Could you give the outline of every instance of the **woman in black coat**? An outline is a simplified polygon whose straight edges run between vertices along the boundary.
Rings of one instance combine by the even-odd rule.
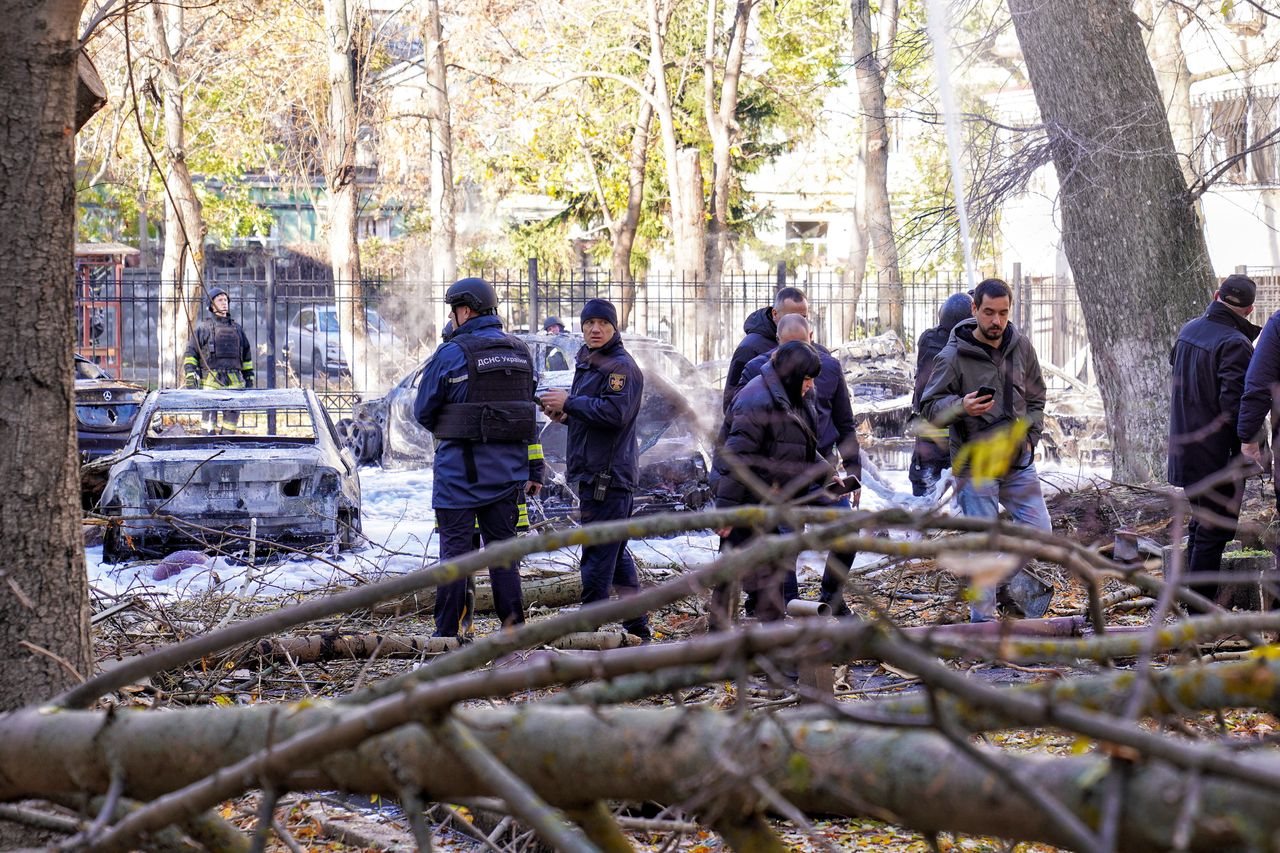
[[[827,480],[832,472],[817,453],[816,419],[811,400],[806,398],[821,367],[819,354],[811,344],[794,340],[777,348],[761,372],[740,391],[726,417],[726,438],[717,459],[716,506],[725,507],[759,503],[774,498],[788,499],[806,494],[814,483]],[[747,593],[746,612],[764,622],[783,619],[787,600],[799,597],[793,559],[790,564],[778,563],[764,565],[742,577],[742,587]],[[726,628],[736,613],[736,583],[713,590],[711,621],[714,628]],[[751,528],[732,528],[722,532],[722,549],[737,547],[758,532]],[[779,533],[776,528],[760,532]]]

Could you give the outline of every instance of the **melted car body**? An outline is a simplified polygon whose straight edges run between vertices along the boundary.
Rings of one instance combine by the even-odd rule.
[[[646,374],[638,427],[640,483],[635,496],[635,514],[702,508],[710,499],[709,472],[709,430],[714,428],[698,413],[717,410],[719,395],[677,351],[662,341],[624,333],[624,342]],[[415,421],[413,411],[422,372],[420,365],[383,397],[356,406],[354,423],[348,427],[349,443],[361,464],[381,464],[389,468],[427,467],[432,461],[434,444],[431,434]],[[516,333],[531,349],[540,390],[571,387],[576,354],[583,343],[582,335],[569,332],[554,336]],[[563,478],[566,455],[566,427],[552,423],[539,413],[539,429],[548,470],[548,481],[541,508],[549,518],[565,518],[576,514],[577,500]]]
[[[78,450],[82,464],[113,454],[124,446],[147,392],[142,386],[116,379],[92,361],[77,354],[75,358],[75,383]]]
[[[161,390],[147,396],[119,461],[112,466],[100,505],[106,516],[115,517],[104,543],[104,557],[111,562],[133,556],[156,556],[194,544],[232,553],[246,549],[251,530],[260,553],[275,543],[300,546],[334,543],[354,545],[360,531],[360,487],[354,459],[338,442],[331,420],[313,391],[300,389],[231,391]]]

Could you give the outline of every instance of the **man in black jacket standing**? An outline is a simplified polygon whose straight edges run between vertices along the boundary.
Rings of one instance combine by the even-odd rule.
[[[1231,275],[1223,281],[1204,314],[1183,326],[1169,356],[1172,367],[1171,419],[1168,458],[1168,477],[1170,484],[1184,487],[1192,510],[1188,531],[1188,572],[1195,573],[1219,573],[1225,544],[1234,537],[1243,493],[1244,471],[1240,464],[1241,441],[1237,434],[1241,399],[1255,339],[1261,330],[1246,319],[1252,312],[1257,286],[1245,275]],[[1195,591],[1214,598],[1217,585],[1195,585]]]
[[[950,295],[939,310],[939,324],[923,332],[917,344],[917,368],[912,408],[916,421],[916,441],[909,469],[909,476],[914,496],[924,496],[935,486],[940,478],[942,470],[950,466],[950,454],[947,430],[934,427],[920,415],[922,394],[932,375],[935,358],[946,345],[955,326],[973,315],[973,299],[966,292]]]
[[[611,301],[593,298],[585,304],[580,317],[585,345],[578,350],[572,390],[549,389],[539,399],[548,416],[568,426],[566,481],[578,489],[581,523],[626,519],[631,516],[634,490],[638,484],[636,424],[644,385],[643,374],[624,346],[617,329],[617,312]],[[615,588],[622,596],[640,591],[637,567],[624,541],[584,546],[580,566],[584,605],[608,599]],[[652,637],[646,615],[623,622],[623,629],[647,642]]]
[[[748,315],[743,327],[746,334],[735,350],[731,358],[723,392],[723,410],[727,414],[741,382],[741,375],[747,363],[758,356],[770,352],[778,346],[777,323],[780,318],[788,314],[799,314],[807,317],[808,307],[804,292],[795,287],[783,287],[776,293],[773,305],[761,308]]]

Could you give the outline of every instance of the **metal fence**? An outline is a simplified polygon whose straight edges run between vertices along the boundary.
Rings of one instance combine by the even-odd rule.
[[[341,413],[358,399],[379,395],[422,362],[434,348],[448,311],[441,301],[448,282],[367,280],[357,289],[349,282],[278,280],[269,274],[255,279],[218,279],[216,284],[230,293],[232,316],[241,324],[255,349],[259,387],[309,387],[321,394],[332,409]],[[786,276],[778,272],[727,275],[717,293],[708,292],[705,282],[655,275],[628,285],[589,274],[542,274],[533,262],[526,271],[480,271],[498,289],[501,315],[509,331],[540,331],[544,318],[557,315],[572,330],[585,300],[605,297],[617,304],[625,331],[668,341],[695,364],[727,360],[741,337],[745,318],[756,309],[770,305],[779,286],[797,286],[807,293],[816,341],[830,347],[880,332],[888,289],[875,280],[857,287],[833,274]],[[160,315],[177,307],[173,287],[133,269],[111,275],[81,278],[76,300],[80,351],[121,377],[156,388],[168,381],[162,365],[178,365],[191,331],[185,315],[162,336]],[[1030,335],[1042,360],[1075,378],[1089,380],[1091,370],[1082,316],[1072,283],[1062,278],[1024,278],[1014,272],[1015,322]],[[909,280],[903,283],[903,332],[909,350],[924,330],[935,324],[939,308],[949,295],[966,288],[956,279]],[[339,308],[356,309],[365,316],[370,358],[355,365],[345,351],[338,330]],[[195,319],[209,316],[201,304]]]

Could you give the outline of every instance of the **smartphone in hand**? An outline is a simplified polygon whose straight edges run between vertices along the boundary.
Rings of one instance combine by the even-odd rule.
[[[989,397],[994,398],[996,391],[995,387],[983,385],[978,387],[977,392],[979,398],[984,397]]]

